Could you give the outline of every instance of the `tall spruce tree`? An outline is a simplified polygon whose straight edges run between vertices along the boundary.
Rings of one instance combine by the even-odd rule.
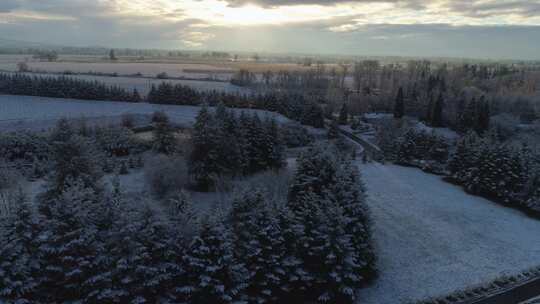
[[[403,87],[399,87],[397,95],[395,100],[394,109],[394,118],[399,119],[403,118],[405,111],[405,105]]]
[[[204,190],[208,190],[210,186],[212,186],[215,175],[220,173],[219,162],[219,155],[216,134],[214,126],[214,119],[206,106],[204,105],[198,114],[194,125],[192,138],[193,148],[190,155],[189,172],[196,182],[199,187]]]
[[[154,139],[153,140],[153,148],[156,152],[166,154],[172,154],[176,150],[177,142],[174,136],[174,130],[170,124],[168,116],[163,112],[156,112],[153,116],[154,129],[153,132]]]
[[[43,234],[38,251],[41,256],[45,267],[41,270],[39,295],[41,301],[53,303],[58,302],[73,302],[80,301],[86,297],[85,283],[90,279],[93,273],[94,260],[98,254],[98,248],[96,228],[90,223],[89,214],[95,207],[96,193],[82,181],[69,183],[70,187],[64,190],[59,196],[39,203],[46,206],[39,209],[47,211],[42,213]]]
[[[100,183],[101,173],[97,166],[95,158],[92,155],[92,149],[86,138],[76,136],[69,122],[65,119],[60,119],[52,134],[51,139],[52,143],[53,163],[52,173],[49,179],[46,192],[42,195],[42,199],[53,199],[61,195],[63,191],[69,188],[74,182],[97,193],[101,192],[102,188]]]
[[[232,238],[229,231],[220,220],[210,220],[206,219],[201,225],[200,233],[193,241],[185,256],[186,278],[189,284],[184,288],[188,302],[197,304],[210,303],[222,304],[233,303],[240,299],[240,292],[246,288],[247,284],[245,280],[246,276],[246,272],[244,266],[235,260],[231,242]]]
[[[441,127],[444,125],[443,120],[443,116],[444,98],[442,94],[440,92],[439,96],[436,101],[433,108],[433,115],[431,121],[431,125],[435,127]]]
[[[340,110],[339,117],[339,124],[343,125],[347,125],[349,120],[349,116],[348,109],[346,102],[345,104],[344,102]]]
[[[43,266],[41,257],[38,250],[40,239],[41,227],[24,195],[21,193],[16,200],[13,213],[0,221],[0,254],[1,258],[0,267],[0,302],[11,303],[32,303],[40,300],[40,296],[39,292],[41,281],[40,276],[40,272]]]

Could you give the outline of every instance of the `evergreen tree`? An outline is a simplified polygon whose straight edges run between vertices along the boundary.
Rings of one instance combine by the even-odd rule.
[[[166,296],[171,292],[172,286],[182,286],[183,281],[173,281],[184,276],[183,267],[178,262],[180,258],[176,256],[182,252],[175,252],[172,242],[171,232],[161,219],[157,218],[149,206],[145,206],[139,216],[136,226],[127,232],[132,233],[131,246],[130,252],[128,256],[128,269],[127,273],[129,274],[128,295],[130,302],[147,303],[156,303],[161,298]]]
[[[217,143],[218,163],[220,173],[230,175],[235,175],[239,173],[243,173],[242,169],[244,160],[240,144],[237,119],[234,114],[225,107],[223,103],[220,103],[216,110],[215,118]]]
[[[343,125],[347,125],[349,120],[349,115],[347,105],[348,104],[344,103],[341,108],[340,110],[339,117],[339,124]]]
[[[264,135],[264,148],[266,156],[266,163],[269,168],[277,169],[281,168],[285,165],[284,152],[284,147],[281,141],[279,133],[280,131],[277,123],[274,118],[268,118],[263,122],[265,130]]]
[[[251,158],[250,156],[251,170],[252,172],[256,172],[261,171],[269,167],[268,160],[266,156],[268,151],[266,145],[266,131],[262,121],[257,113],[254,113],[251,119],[251,129],[247,131],[250,140],[250,144],[252,151]]]
[[[283,265],[284,253],[284,238],[281,234],[279,223],[272,215],[262,193],[257,191],[253,194],[246,192],[233,200],[233,207],[229,217],[233,227],[236,258],[244,263],[248,274],[247,280],[249,284],[247,291],[250,303],[278,303],[287,274]]]
[[[485,96],[482,96],[478,105],[477,117],[477,121],[475,130],[480,134],[481,134],[489,129],[490,123],[490,111],[489,102],[485,100]]]
[[[372,280],[376,274],[376,262],[372,239],[371,224],[369,212],[364,192],[365,190],[360,178],[357,168],[349,162],[344,162],[339,168],[336,174],[336,182],[331,191],[334,201],[341,206],[343,215],[346,219],[344,226],[346,232],[351,234],[351,245],[356,255],[353,255],[356,275],[365,280]]]
[[[95,193],[82,182],[72,182],[70,188],[66,189],[56,198],[41,202],[41,210],[47,210],[41,214],[44,229],[38,252],[42,256],[44,267],[41,271],[39,296],[41,301],[48,302],[68,302],[79,301],[85,298],[87,290],[82,288],[91,277],[93,272],[94,260],[98,253],[95,227],[89,223],[88,213],[93,209],[96,199]]]
[[[32,303],[41,299],[38,292],[41,282],[39,274],[43,265],[38,251],[41,228],[29,205],[25,200],[24,196],[21,192],[15,204],[15,209],[12,214],[2,220],[0,228],[0,255],[2,259],[0,263],[0,302],[11,303]]]
[[[336,168],[337,159],[334,151],[318,146],[311,147],[311,148],[301,155],[297,161],[297,167],[289,192],[288,203],[292,210],[294,210],[305,201],[301,198],[309,193],[321,194],[331,185],[335,182]]]
[[[401,119],[404,115],[405,107],[404,100],[404,96],[403,89],[404,88],[400,87],[397,94],[394,107],[394,118],[399,119]]]
[[[117,59],[117,57],[116,57],[114,49],[111,49],[109,53],[109,59],[112,61],[116,61]]]
[[[467,180],[468,170],[474,169],[477,164],[477,156],[476,151],[480,143],[480,139],[474,131],[470,131],[466,135],[458,140],[455,151],[452,156],[448,164],[448,168],[451,174],[451,178],[459,182],[463,182]]]
[[[82,183],[85,188],[88,188],[97,193],[102,191],[99,181],[101,174],[98,169],[94,158],[91,154],[91,150],[90,146],[85,139],[75,135],[73,129],[66,119],[60,119],[51,137],[53,153],[53,172],[48,183],[46,192],[44,195],[44,199],[54,198],[62,194],[64,190],[70,187],[72,182]]]
[[[193,130],[192,143],[193,141],[193,148],[190,157],[189,172],[201,189],[207,190],[213,183],[213,179],[215,175],[220,173],[219,162],[219,154],[217,150],[217,144],[216,133],[214,127],[214,120],[207,107],[203,106],[198,114]]]
[[[186,293],[189,303],[199,304],[208,303],[214,303],[219,304],[232,303],[239,299],[240,293],[246,286],[245,278],[246,274],[245,270],[242,264],[238,264],[234,257],[231,241],[230,231],[220,222],[215,220],[210,221],[206,220],[201,225],[201,229],[199,234],[193,241],[188,251],[185,255],[186,271],[186,278],[189,284],[183,289]]]
[[[154,129],[153,134],[154,136],[153,143],[154,141],[153,148],[156,152],[166,154],[172,154],[176,149],[177,142],[174,136],[174,128],[170,125],[168,116],[163,112],[156,112],[153,117],[154,125]]]
[[[303,266],[307,274],[303,276],[301,281],[306,290],[305,301],[314,300],[320,302],[343,303],[353,303],[355,296],[355,290],[362,280],[358,274],[360,266],[356,264],[357,258],[351,241],[352,237],[350,233],[345,231],[348,220],[344,215],[341,207],[329,199],[314,193],[310,193],[302,198],[306,201],[294,212],[304,229],[303,236],[299,241],[302,245],[299,254]]]
[[[438,98],[434,105],[433,110],[433,114],[431,122],[431,125],[435,127],[442,127],[443,125],[443,116],[444,98],[442,94],[443,93],[440,93]]]
[[[396,148],[396,163],[401,164],[406,164],[410,163],[415,158],[416,154],[415,132],[411,129],[404,134],[398,141]]]
[[[136,102],[137,103],[142,101],[142,98],[140,94],[136,88],[133,91],[132,96],[130,101],[132,102]]]
[[[330,139],[336,139],[340,138],[341,134],[339,129],[339,125],[337,121],[335,119],[331,121],[330,127],[328,131],[327,136]]]
[[[433,119],[435,103],[433,97],[433,95],[430,95],[429,98],[429,103],[428,103],[426,112],[424,120],[429,124],[431,123]]]

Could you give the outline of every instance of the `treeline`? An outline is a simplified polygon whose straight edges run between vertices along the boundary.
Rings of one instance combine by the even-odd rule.
[[[331,87],[331,79],[328,75],[324,65],[318,64],[315,69],[311,69],[304,71],[286,71],[284,70],[276,72],[270,71],[263,72],[259,78],[255,73],[245,70],[239,70],[232,78],[230,82],[235,85],[246,87],[257,87],[264,86],[267,88],[276,89],[299,92],[308,91],[312,93],[318,93],[324,96],[326,91]]]
[[[33,76],[22,74],[0,73],[0,93],[4,94],[36,96],[44,97],[77,99],[90,100],[104,100],[134,102],[140,102],[142,99],[137,90],[130,92],[124,89],[95,81],[89,81],[61,76],[59,77],[53,77]]]
[[[223,215],[199,216],[189,201],[179,201],[170,205],[165,214],[158,214],[150,206],[128,200],[118,191],[108,191],[100,182],[101,175],[87,145],[72,133],[58,128],[53,134],[53,169],[35,208],[20,194],[15,201],[13,212],[2,220],[2,237],[0,241],[0,302],[57,303],[340,303],[354,303],[355,290],[374,276],[374,254],[372,249],[369,216],[357,168],[330,149],[314,148],[298,160],[298,169],[293,180],[288,201],[281,205],[271,201],[260,191],[249,191],[236,197],[230,210],[221,210]]]
[[[482,64],[458,64],[423,61],[411,61],[404,64],[384,64],[371,60],[367,60],[337,67],[335,72],[326,73],[326,77],[332,80],[326,95],[329,104],[336,110],[345,102],[352,114],[357,115],[368,112],[376,112],[397,113],[396,117],[408,116],[418,118],[435,127],[449,127],[463,134],[470,129],[479,130],[489,117],[505,113],[511,114],[524,123],[530,123],[540,117],[538,97],[536,93],[538,89],[538,74],[535,65],[486,63]],[[470,123],[463,120],[463,112],[475,112],[486,117],[476,117],[480,122]],[[352,76],[352,86],[344,85],[346,78]]]
[[[175,85],[163,81],[160,85],[152,87],[146,99],[149,103],[180,105],[200,105],[204,104],[215,105],[222,103],[229,107],[244,108],[253,108],[277,112],[300,123],[318,128],[324,128],[323,112],[318,102],[303,94],[299,94],[283,92],[270,92],[262,94],[248,94],[230,93],[213,91],[209,92],[198,91],[182,84]],[[136,89],[131,92],[115,86],[111,86],[95,81],[89,81],[66,77],[55,77],[33,76],[22,74],[0,73],[0,94],[22,95],[90,100],[139,102],[144,99]]]
[[[449,178],[453,181],[464,186],[467,191],[494,199],[511,206],[523,208],[540,215],[540,155],[535,155],[525,145],[521,150],[501,143],[493,133],[480,138],[475,132],[471,132],[459,140],[456,150],[448,164]]]
[[[216,105],[222,103],[228,107],[241,108],[250,108],[266,110],[279,113],[287,117],[300,123],[318,128],[324,128],[324,118],[323,111],[318,102],[322,100],[316,100],[304,94],[278,91],[259,94],[246,94],[219,92],[215,91],[206,92],[198,91],[187,86],[179,84],[175,85],[165,82],[152,87],[147,98],[150,103],[162,104],[185,105],[200,105],[205,103],[211,105]]]
[[[231,111],[226,109],[222,103],[217,108],[214,115],[204,105],[196,119],[193,130],[192,139],[193,147],[190,155],[189,170],[199,188],[208,189],[219,176],[233,176],[246,175],[270,169],[280,169],[285,165],[284,145],[281,140],[277,123],[274,118],[266,118],[262,121],[257,114],[248,115],[244,112],[237,116]]]

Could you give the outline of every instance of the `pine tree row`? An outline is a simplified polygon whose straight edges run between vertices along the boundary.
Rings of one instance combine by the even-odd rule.
[[[184,105],[199,105],[203,104],[216,105],[222,103],[228,107],[241,108],[252,108],[266,110],[279,113],[289,118],[300,122],[305,125],[309,125],[318,128],[324,128],[324,120],[321,107],[314,101],[301,94],[279,92],[267,92],[263,94],[250,94],[230,93],[213,91],[207,92],[195,90],[187,86],[179,84],[174,85],[166,82],[163,82],[157,86],[152,86],[148,96],[149,103],[163,104]]]
[[[90,100],[104,100],[134,102],[140,102],[142,99],[136,89],[131,92],[115,86],[111,86],[95,81],[89,81],[61,76],[57,77],[32,76],[23,74],[16,74],[0,73],[0,93],[4,94],[36,96],[58,98],[64,98]]]

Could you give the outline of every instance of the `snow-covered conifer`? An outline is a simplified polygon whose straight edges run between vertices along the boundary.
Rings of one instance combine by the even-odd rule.
[[[39,290],[41,281],[39,273],[42,267],[41,258],[38,251],[41,229],[41,227],[24,195],[21,192],[13,207],[14,211],[0,222],[0,302],[11,303],[31,303],[40,299]]]

